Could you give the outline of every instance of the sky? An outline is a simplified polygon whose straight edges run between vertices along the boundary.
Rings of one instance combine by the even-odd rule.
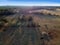
[[[15,6],[60,6],[60,0],[0,0],[0,6],[10,6],[8,5]]]

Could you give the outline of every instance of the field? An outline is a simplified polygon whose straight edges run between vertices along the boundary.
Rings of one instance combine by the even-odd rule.
[[[52,7],[48,6],[50,7],[46,6],[31,6],[33,7],[29,6],[16,6],[18,7],[14,6],[8,6],[10,7],[6,6],[7,7],[2,6],[1,8],[0,6],[0,45],[60,45],[60,7],[55,6],[55,7],[50,6]]]

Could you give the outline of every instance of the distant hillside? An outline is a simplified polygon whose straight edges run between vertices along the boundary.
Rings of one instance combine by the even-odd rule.
[[[39,14],[50,15],[56,16],[60,16],[60,9],[56,9],[52,10],[48,9],[50,10],[44,9],[37,10],[39,9],[35,10],[32,10],[28,12],[30,13],[34,13]]]

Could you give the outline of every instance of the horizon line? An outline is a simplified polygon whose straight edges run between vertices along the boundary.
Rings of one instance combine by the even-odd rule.
[[[5,3],[0,3],[0,6],[60,6],[60,3],[21,3],[23,2],[19,3],[15,3],[11,2],[12,3],[7,3],[3,4]]]

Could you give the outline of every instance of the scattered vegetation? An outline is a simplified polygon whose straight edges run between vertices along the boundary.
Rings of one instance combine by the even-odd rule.
[[[13,10],[9,9],[0,9],[0,17],[3,16],[13,15],[14,14]]]
[[[0,33],[2,33],[2,34],[0,34],[0,39],[4,39],[4,40],[2,40],[2,41],[0,40],[0,43],[2,45],[2,43],[1,42],[3,41],[4,45],[8,45],[11,44],[11,45],[28,45],[29,43],[33,45],[40,45],[40,44],[45,45],[46,44],[49,45],[48,43],[52,44],[53,45],[54,44],[54,45],[57,45],[57,43],[58,43],[58,45],[60,44],[60,43],[57,42],[60,41],[60,35],[59,34],[60,34],[60,25],[59,24],[60,24],[60,21],[58,19],[57,20],[53,20],[53,18],[52,19],[40,18],[38,15],[42,14],[41,15],[44,15],[44,13],[33,13],[33,14],[30,14],[29,15],[24,13],[24,15],[22,15],[19,13],[19,14],[15,14],[14,16],[9,16],[9,15],[13,15],[14,14],[14,11],[11,10],[9,9],[0,9],[0,15],[2,18],[0,18]],[[51,13],[48,13],[47,15],[50,15],[51,16]],[[3,17],[4,15],[8,15],[8,16]],[[36,14],[34,15],[34,14]],[[33,15],[31,16],[31,15]],[[1,37],[3,37],[1,38]],[[55,40],[57,40],[55,41]],[[31,43],[31,42],[33,42]],[[53,42],[51,43],[51,42]],[[54,14],[55,15],[55,14]],[[46,16],[46,15],[45,15]],[[59,17],[59,16],[58,16]],[[57,21],[58,20],[58,21]],[[29,42],[30,41],[30,42]],[[44,44],[43,44],[44,43]]]

